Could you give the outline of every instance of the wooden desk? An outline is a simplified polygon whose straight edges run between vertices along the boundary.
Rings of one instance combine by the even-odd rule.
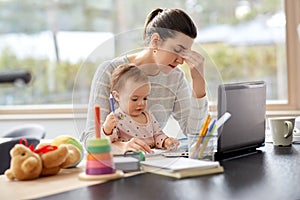
[[[172,178],[151,174],[143,174],[123,179],[81,188],[58,194],[42,198],[40,199],[62,199],[66,200],[81,199],[112,199],[116,200],[137,199],[149,200],[162,199],[236,199],[240,200],[247,199],[300,199],[300,145],[295,144],[290,148],[274,148],[272,144],[266,144],[261,153],[221,162],[225,170],[224,174],[211,175],[200,177],[177,180]]]

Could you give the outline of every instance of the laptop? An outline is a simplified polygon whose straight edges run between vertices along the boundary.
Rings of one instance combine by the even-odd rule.
[[[217,151],[215,155],[215,160],[220,160],[242,156],[257,152],[257,148],[264,146],[265,138],[265,123],[266,101],[266,84],[262,81],[257,81],[253,82],[244,82],[219,85],[218,90],[218,119],[226,112],[230,112],[231,117],[223,126],[218,129],[218,135],[219,137],[217,147]]]

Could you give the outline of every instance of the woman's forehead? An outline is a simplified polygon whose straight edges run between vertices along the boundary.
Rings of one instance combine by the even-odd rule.
[[[169,38],[166,40],[165,41],[165,45],[171,46],[170,45],[180,48],[182,48],[183,50],[187,50],[191,49],[191,47],[194,41],[194,39],[181,33],[177,33],[174,38]]]

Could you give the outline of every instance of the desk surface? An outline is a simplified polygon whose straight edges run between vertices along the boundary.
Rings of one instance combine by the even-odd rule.
[[[178,180],[168,177],[151,174],[143,174],[127,178],[96,185],[85,187],[54,195],[42,198],[40,199],[62,199],[66,200],[81,199],[115,199],[113,200],[137,199],[228,199],[300,199],[300,145],[296,144],[289,148],[274,148],[272,144],[267,144],[262,148],[262,152],[244,157],[223,161],[221,163],[226,171],[222,174],[212,175]]]

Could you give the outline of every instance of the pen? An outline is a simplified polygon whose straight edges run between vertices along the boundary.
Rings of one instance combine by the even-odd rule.
[[[184,141],[189,139],[185,137],[183,138],[179,138],[178,140],[180,141]]]
[[[114,105],[114,100],[112,94],[110,94],[110,100],[109,98],[110,102],[110,107],[112,112],[114,113],[115,112]]]
[[[114,99],[111,93],[110,94],[110,100],[109,98],[110,102],[110,107],[112,112],[115,113],[114,103]],[[113,132],[114,133],[118,132],[117,131],[116,127],[114,127]]]
[[[217,120],[216,125],[216,129],[219,129],[231,116],[232,115],[228,112],[226,112]]]
[[[211,133],[217,120],[215,119],[210,123],[207,133],[210,134]]]

